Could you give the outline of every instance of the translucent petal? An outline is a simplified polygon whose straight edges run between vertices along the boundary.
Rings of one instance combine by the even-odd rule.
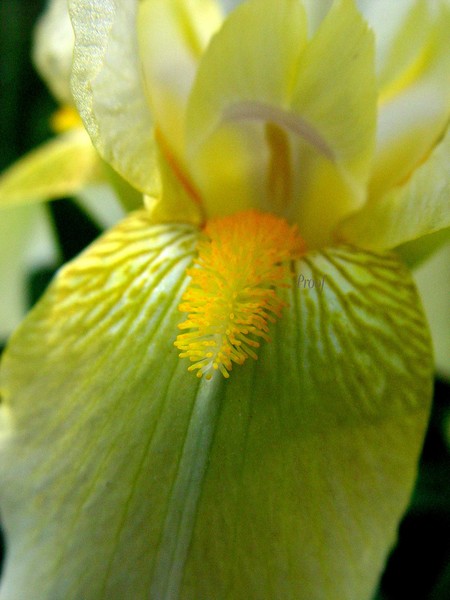
[[[84,187],[89,184],[100,182],[104,178],[101,162],[97,153],[93,146],[89,137],[83,129],[77,129],[61,135],[37,148],[16,162],[0,176],[0,206],[10,206],[58,198],[75,194]]]
[[[138,2],[127,0],[99,0],[90,3],[83,0],[69,0],[72,22],[75,33],[75,44],[72,80],[72,89],[77,106],[94,144],[102,157],[136,188],[145,192],[153,192],[155,184],[155,153],[151,118],[141,78],[141,67],[139,59],[136,23]]]
[[[318,28],[325,17],[327,13],[333,2],[333,0],[302,0],[308,15],[308,27],[309,35],[312,36]]]
[[[413,63],[417,57],[429,31],[431,11],[431,3],[426,0],[398,0],[394,3],[390,0],[357,0],[358,7],[375,33],[376,45],[376,61],[378,86],[382,94],[386,93],[388,87],[401,77],[409,65]]]
[[[450,226],[450,130],[448,130],[445,137],[422,166],[416,170],[410,179],[402,186],[395,188],[378,201],[369,203],[360,211],[351,216],[340,225],[337,232],[339,238],[366,248],[379,249],[393,248],[408,241],[417,239]]]
[[[192,226],[153,226],[142,213],[133,215],[66,268],[12,340],[2,362],[1,385],[2,397],[0,447],[1,506],[8,546],[1,600],[22,598],[157,599],[243,598],[250,600],[313,599],[368,600],[396,534],[399,519],[409,500],[428,413],[432,371],[428,336],[413,284],[397,259],[342,249],[309,255],[298,264],[293,285],[285,294],[289,305],[258,360],[235,369],[227,382],[220,375],[209,382],[192,377],[173,345],[181,315],[177,309],[197,236]],[[302,286],[300,276],[318,281],[316,287]]]

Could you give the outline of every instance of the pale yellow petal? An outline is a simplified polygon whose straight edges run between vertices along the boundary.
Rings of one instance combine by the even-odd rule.
[[[55,96],[61,103],[68,104],[73,103],[70,87],[70,80],[74,42],[74,35],[68,12],[67,0],[50,0],[46,10],[39,20],[35,29],[33,49],[33,59],[37,69]]]
[[[305,14],[299,3],[287,0],[277,3],[255,1],[244,4],[232,13],[207,50],[201,64],[188,109],[187,135],[191,161],[196,181],[204,199],[207,214],[226,214],[245,207],[256,207],[274,212],[297,222],[310,248],[330,242],[330,232],[340,217],[362,204],[374,146],[376,95],[373,59],[373,38],[351,0],[338,1],[313,38],[307,43]]]
[[[26,279],[25,258],[28,248],[28,241],[32,232],[39,208],[35,206],[19,206],[21,207],[4,208],[0,209],[0,341],[4,341],[23,318],[27,309],[26,294]]]
[[[450,380],[450,333],[449,329],[450,317],[450,276],[450,230],[447,242],[449,243],[419,268],[413,275],[420,294],[431,331],[434,350],[435,365],[438,376]]]
[[[252,0],[243,4],[230,14],[223,27],[213,39],[202,60],[189,102],[187,116],[187,141],[189,164],[202,195],[207,215],[228,214],[247,207],[269,207],[264,179],[268,154],[265,134],[264,121],[278,118],[280,110],[274,115],[270,107],[283,108],[289,100],[295,80],[296,68],[299,56],[306,42],[306,18],[299,2],[288,0],[281,0],[275,5],[269,0]]]
[[[69,4],[75,35],[75,44],[72,80],[72,89],[77,106],[94,144],[102,157],[136,188],[143,192],[154,191],[156,161],[153,137],[153,126],[141,78],[141,67],[139,59],[136,22],[138,5],[137,0],[98,0],[92,3],[81,0],[70,0]]]
[[[450,226],[450,130],[448,130],[445,137],[422,166],[416,170],[410,179],[402,186],[395,188],[375,202],[370,202],[360,211],[351,216],[340,225],[337,232],[339,238],[362,247],[375,249],[390,248],[435,232]]]
[[[199,60],[213,33],[221,26],[222,15],[216,0],[144,0],[139,3],[137,20],[138,28],[140,58],[142,65],[146,92],[149,99],[154,119],[161,133],[180,161],[184,155],[184,135],[185,113],[188,96],[195,76]]]
[[[58,198],[73,195],[89,184],[100,182],[104,178],[101,162],[98,155],[91,142],[89,137],[83,129],[78,129],[67,132],[35,149],[15,163],[0,176],[0,206],[10,206]]]
[[[302,55],[298,69],[298,79],[292,102],[293,109],[325,140],[330,151],[326,153],[300,146],[297,161],[298,192],[294,214],[303,236],[312,248],[329,243],[332,230],[340,219],[363,203],[374,149],[376,114],[376,95],[374,69],[374,40],[367,26],[351,1],[341,0],[334,4]]]
[[[416,18],[407,23],[399,32],[392,46],[390,59],[387,63],[385,75],[381,75],[377,137],[377,146],[370,186],[370,198],[376,199],[382,196],[389,188],[402,182],[420,163],[427,155],[441,135],[448,121],[450,114],[450,46],[448,33],[450,29],[450,5],[441,5],[439,10],[434,11],[431,3],[419,2],[418,6],[421,10]]]

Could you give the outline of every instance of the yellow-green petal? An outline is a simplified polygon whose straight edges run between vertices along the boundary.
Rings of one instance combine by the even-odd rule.
[[[404,243],[438,231],[450,226],[450,130],[448,130],[444,138],[423,165],[415,171],[411,178],[404,185],[393,189],[382,198],[368,203],[358,212],[346,219],[338,228],[337,234],[339,238],[366,248],[379,249],[393,248]]]
[[[101,162],[98,155],[85,131],[80,128],[63,134],[32,151],[16,162],[0,176],[0,208],[3,207],[53,199],[75,194],[87,185],[100,182],[104,178]]]
[[[450,271],[450,230],[447,230],[447,244],[414,272],[414,279],[418,288],[429,324],[432,336],[434,350],[435,366],[438,376],[450,381],[450,338],[448,325],[450,321],[450,279],[448,275]]]
[[[149,599],[279,600],[283,598],[369,600],[411,492],[429,408],[432,372],[428,335],[413,284],[396,258],[340,248],[309,255],[297,264],[293,287],[284,294],[290,306],[271,333],[273,340],[262,348],[260,359],[233,370],[230,379],[199,380],[188,373],[173,344],[182,315],[177,309],[198,234],[191,225],[152,225],[144,212],[130,217],[60,273],[55,283],[13,338],[1,365],[0,499],[8,550],[1,593],[2,600],[22,598]],[[298,285],[301,276],[325,281],[322,288]]]
[[[155,180],[155,153],[153,135],[153,125],[141,79],[141,68],[139,60],[136,22],[138,4],[137,0],[98,0],[94,3],[81,0],[68,0],[75,34],[75,43],[72,78],[72,89],[77,107],[94,144],[102,157],[136,188],[145,192],[154,192]]]

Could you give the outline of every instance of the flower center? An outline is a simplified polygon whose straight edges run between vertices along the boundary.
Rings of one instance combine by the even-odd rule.
[[[208,380],[216,370],[228,379],[233,363],[242,364],[249,357],[257,359],[255,349],[259,348],[261,339],[269,341],[268,324],[280,316],[284,303],[277,294],[277,288],[288,286],[290,274],[289,261],[305,253],[305,245],[296,228],[279,217],[254,211],[246,211],[232,216],[211,220],[205,225],[204,238],[198,243],[198,256],[188,274],[192,278],[178,309],[187,314],[187,319],[179,325],[180,329],[189,331],[178,335],[175,346],[181,350],[180,358],[188,357],[193,363],[189,368],[190,372],[196,370],[198,378],[205,374]]]

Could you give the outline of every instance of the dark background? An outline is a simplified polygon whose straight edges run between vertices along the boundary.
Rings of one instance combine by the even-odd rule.
[[[434,406],[420,467],[420,473],[411,506],[400,527],[399,541],[388,562],[376,600],[450,600],[450,471],[449,448],[444,437],[444,424],[450,418],[450,388],[448,383],[436,379]],[[30,60],[32,28],[45,3],[41,0],[0,0],[0,171],[28,150],[52,135],[47,122],[56,105],[33,69]],[[67,260],[74,256],[100,232],[99,228],[82,214],[70,199],[62,199],[50,204],[49,209],[55,233],[60,242],[63,259]],[[58,265],[54,264],[30,274],[28,284],[30,306],[39,297]],[[5,340],[0,340],[0,352],[4,345]]]

